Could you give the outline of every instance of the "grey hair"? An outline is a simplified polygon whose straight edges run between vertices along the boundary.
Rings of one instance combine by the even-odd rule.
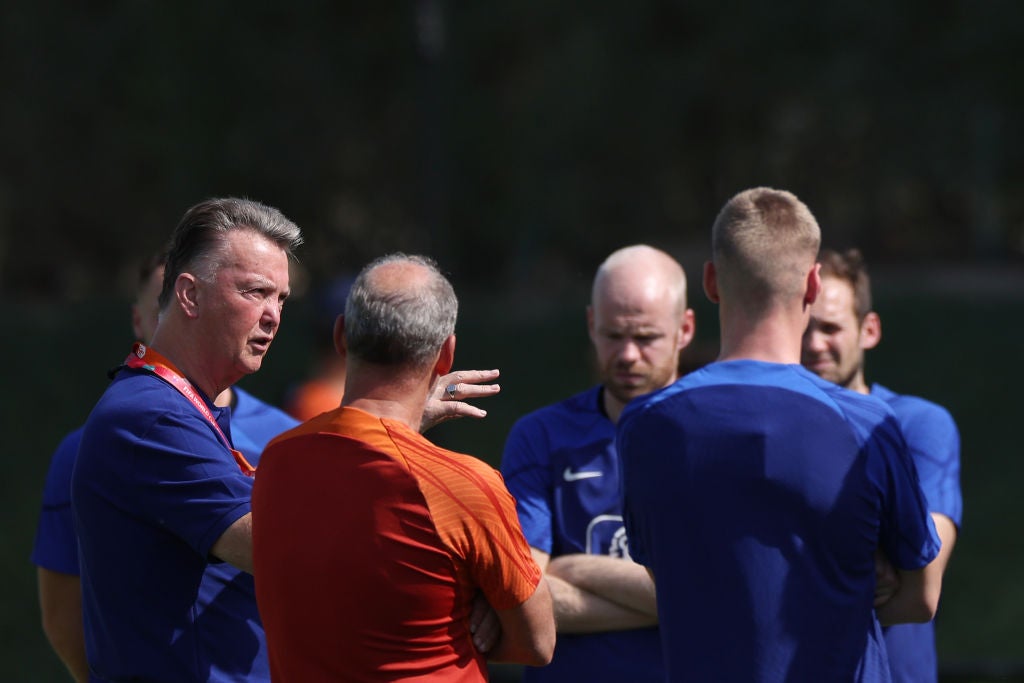
[[[195,205],[186,212],[176,227],[168,244],[163,284],[159,299],[160,310],[164,309],[169,301],[177,278],[183,272],[192,271],[201,279],[211,279],[217,266],[217,259],[226,234],[233,230],[240,229],[252,230],[274,242],[292,256],[295,249],[303,243],[301,232],[297,225],[287,218],[277,209],[249,199],[228,197],[209,199]]]
[[[381,365],[411,367],[420,366],[431,361],[447,338],[454,333],[458,310],[458,301],[452,286],[433,260],[424,256],[393,253],[374,260],[361,271],[351,287],[345,307],[345,339],[348,354],[363,361]],[[380,268],[395,264],[408,264],[426,268],[425,278],[414,278],[398,283],[378,277]]]

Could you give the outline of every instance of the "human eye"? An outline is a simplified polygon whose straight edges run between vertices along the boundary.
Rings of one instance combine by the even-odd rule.
[[[242,288],[242,294],[247,297],[256,300],[261,300],[266,298],[267,294],[266,288],[259,286],[250,286]]]
[[[648,333],[641,333],[634,336],[636,343],[643,345],[649,345],[655,343],[664,336],[659,333],[650,332]]]

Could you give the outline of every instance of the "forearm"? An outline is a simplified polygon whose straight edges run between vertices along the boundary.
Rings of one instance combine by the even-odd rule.
[[[579,554],[571,554],[557,557],[551,560],[547,568],[548,574],[597,597],[648,617],[657,623],[657,611],[654,584],[644,567],[628,560],[606,556]]]
[[[936,513],[931,513],[941,541],[940,551],[934,560],[921,570],[912,571],[896,570],[898,577],[897,588],[890,599],[875,608],[880,623],[886,626],[899,623],[918,622],[925,622],[933,619],[941,593],[943,575],[956,541],[957,531],[952,521],[946,516]]]
[[[251,574],[253,573],[251,511],[234,522],[220,537],[211,548],[211,554],[221,560],[229,563],[238,568]]]
[[[551,574],[547,574],[546,579],[551,592],[557,629],[562,633],[586,633],[643,628],[657,625],[658,621],[656,615],[640,612],[571,584]]]
[[[556,638],[556,629],[552,605],[552,597],[548,582],[541,580],[530,598],[516,608],[495,611],[500,627],[500,634],[496,643],[487,653],[487,657],[493,661],[521,663],[532,666],[543,666],[549,663],[553,654]]]
[[[84,641],[84,629],[82,621],[81,594],[79,577],[38,568],[38,577],[40,604],[43,629],[51,646],[77,683],[85,683],[88,679],[88,666]]]

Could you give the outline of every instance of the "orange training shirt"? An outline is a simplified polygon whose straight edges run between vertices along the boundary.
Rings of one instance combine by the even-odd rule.
[[[403,424],[348,407],[328,412],[274,439],[263,454],[252,494],[254,569],[259,610],[266,631],[272,676],[277,683],[332,681],[486,681],[486,661],[473,644],[467,623],[473,598],[480,590],[496,610],[519,606],[535,592],[541,573],[520,530],[513,500],[497,471],[478,459],[439,448]]]

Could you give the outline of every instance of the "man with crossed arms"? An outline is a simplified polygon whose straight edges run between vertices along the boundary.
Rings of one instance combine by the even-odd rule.
[[[575,396],[525,416],[514,425],[505,446],[501,470],[517,502],[517,510],[527,538],[552,590],[559,635],[552,664],[544,668],[527,668],[523,679],[529,683],[570,680],[651,682],[664,680],[653,585],[643,568],[631,562],[621,513],[619,457],[614,443],[616,423],[626,404],[633,398],[671,384],[677,379],[679,354],[694,337],[694,315],[687,305],[685,272],[667,253],[645,245],[632,245],[616,251],[601,264],[595,276],[587,320],[589,334],[596,351],[601,384]]]

